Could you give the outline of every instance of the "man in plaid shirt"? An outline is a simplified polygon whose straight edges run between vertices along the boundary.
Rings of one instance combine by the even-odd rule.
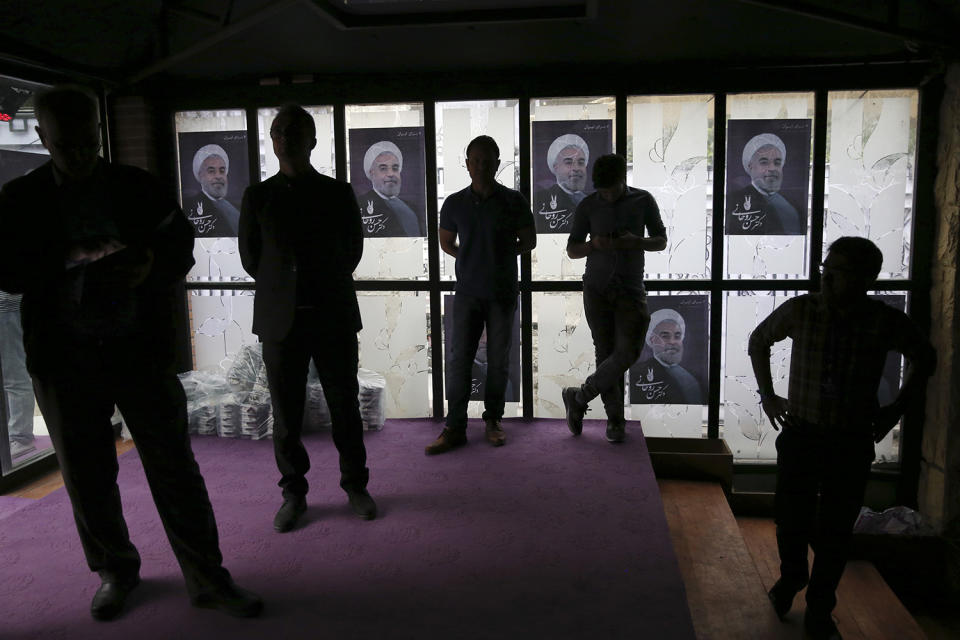
[[[836,604],[835,592],[843,571],[852,530],[861,506],[874,454],[874,446],[895,426],[909,404],[919,398],[925,378],[933,371],[936,353],[914,323],[902,312],[866,295],[881,270],[882,253],[869,239],[844,236],[833,243],[823,264],[822,291],[790,298],[760,323],[749,339],[749,351],[764,410],[775,430],[783,429],[776,441],[778,470],[775,503],[775,518],[782,575],[768,594],[780,619],[786,616],[794,597],[808,583],[804,627],[813,638],[840,638],[830,613]],[[879,407],[877,393],[886,356],[891,349],[904,355],[909,363],[902,389],[890,405]],[[774,393],[770,364],[770,347],[788,337],[793,340],[787,400]],[[812,572],[808,573],[807,543],[815,552]]]

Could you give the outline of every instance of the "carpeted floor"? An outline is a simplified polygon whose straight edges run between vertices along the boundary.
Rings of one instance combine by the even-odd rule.
[[[289,534],[276,534],[271,521],[280,501],[271,443],[196,437],[193,444],[217,514],[225,563],[239,584],[263,594],[267,606],[260,620],[240,620],[189,606],[179,571],[160,524],[135,453],[123,455],[119,480],[132,539],[143,555],[142,584],[131,597],[129,610],[117,621],[97,624],[88,614],[89,601],[99,582],[85,565],[63,489],[1,520],[0,534],[0,639],[172,638],[399,638],[434,639],[694,638],[684,590],[645,445],[637,427],[624,445],[612,446],[603,439],[603,422],[589,421],[580,439],[571,437],[561,420],[505,421],[509,444],[495,450],[482,441],[482,424],[471,421],[469,446],[441,456],[426,458],[422,448],[436,436],[442,425],[426,420],[390,420],[382,431],[366,434],[371,480],[369,489],[378,502],[381,516],[370,523],[354,517],[338,484],[337,457],[328,433],[310,435],[306,442],[312,461],[306,523]]]

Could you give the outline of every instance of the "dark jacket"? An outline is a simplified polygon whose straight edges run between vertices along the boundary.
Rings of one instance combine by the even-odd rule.
[[[287,336],[293,324],[296,309],[305,294],[312,305],[324,311],[322,315],[331,329],[348,327],[355,332],[361,330],[361,320],[352,275],[362,257],[363,239],[358,205],[350,184],[313,172],[294,181],[279,173],[263,182],[249,187],[244,193],[238,239],[240,256],[244,269],[256,279],[253,331],[263,340],[281,340]]]

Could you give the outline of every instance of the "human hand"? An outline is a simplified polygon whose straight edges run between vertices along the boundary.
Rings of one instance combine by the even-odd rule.
[[[608,250],[613,248],[613,238],[609,235],[591,235],[590,243],[593,249],[598,250]]]
[[[789,417],[787,414],[787,408],[788,404],[786,399],[775,394],[772,394],[761,399],[763,409],[775,431],[779,431],[781,426],[789,426]]]
[[[102,285],[132,288],[140,285],[147,277],[151,271],[154,259],[154,252],[148,248],[142,249],[131,249],[121,254],[115,259],[105,260],[94,267],[97,271],[97,279]]]
[[[127,246],[115,238],[101,238],[93,240],[89,240],[76,244],[68,250],[66,259],[69,266],[94,262],[125,248]]]

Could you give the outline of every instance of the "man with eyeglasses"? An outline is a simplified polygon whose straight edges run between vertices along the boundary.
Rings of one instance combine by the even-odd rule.
[[[88,566],[99,574],[102,582],[91,603],[91,616],[103,621],[121,614],[128,594],[139,584],[140,555],[129,538],[116,481],[118,470],[111,417],[118,405],[133,436],[158,511],[186,581],[192,604],[246,617],[260,614],[261,598],[236,586],[222,563],[214,513],[187,434],[186,397],[175,372],[174,339],[177,287],[192,264],[193,234],[186,218],[163,186],[141,169],[107,163],[99,158],[100,135],[96,100],[80,87],[62,86],[37,95],[34,102],[40,139],[52,160],[22,178],[7,183],[0,192],[0,224],[5,242],[0,255],[0,289],[21,294],[25,350],[36,396],[55,448]]]
[[[796,594],[807,585],[804,626],[812,638],[840,638],[831,614],[836,602],[835,592],[844,569],[851,532],[861,507],[874,453],[874,446],[894,427],[909,405],[921,399],[923,384],[935,366],[935,354],[930,344],[906,314],[866,295],[881,270],[883,254],[869,239],[843,236],[832,243],[823,266],[821,291],[790,298],[758,325],[749,339],[749,353],[758,383],[762,406],[774,429],[780,431],[776,441],[778,465],[775,510],[781,576],[768,595],[779,618],[784,619]],[[901,390],[891,404],[880,407],[876,396],[889,350],[904,354],[909,364]],[[786,338],[793,339],[787,399],[775,394],[770,365],[771,345]],[[815,553],[812,571],[808,571],[808,543]]]
[[[241,211],[238,244],[243,268],[256,279],[253,331],[260,337],[273,409],[273,441],[283,500],[272,524],[280,534],[292,530],[306,511],[307,473],[311,464],[301,438],[309,361],[313,360],[330,410],[334,443],[339,453],[340,484],[354,513],[367,521],[376,517],[376,505],[366,488],[369,478],[359,405],[357,332],[363,327],[352,275],[362,257],[363,241],[359,208],[351,185],[320,174],[310,165],[310,153],[317,143],[314,119],[304,108],[291,103],[279,110],[269,130],[280,171],[275,175],[245,191]]]

